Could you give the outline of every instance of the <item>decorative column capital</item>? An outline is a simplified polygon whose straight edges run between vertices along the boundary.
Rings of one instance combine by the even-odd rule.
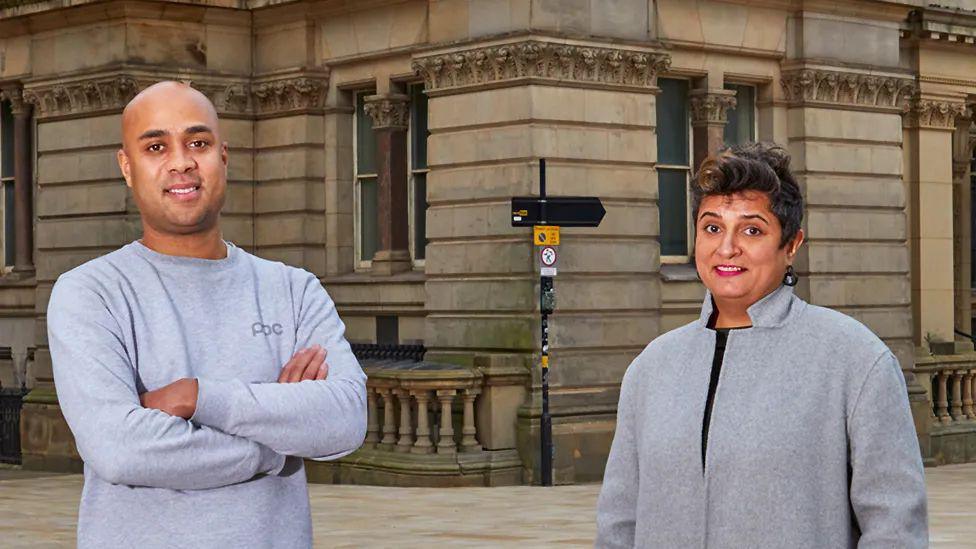
[[[364,110],[372,118],[374,130],[384,129],[407,130],[409,115],[409,96],[392,93],[384,95],[370,95],[365,98]]]
[[[905,108],[906,117],[905,122],[906,126],[951,131],[955,130],[958,118],[968,120],[972,115],[971,111],[964,102],[950,100],[942,98],[927,98],[917,94]]]
[[[11,105],[11,111],[14,116],[27,114],[29,115],[32,107],[31,103],[25,100],[23,89],[19,86],[8,86],[0,89],[0,99],[8,100]]]
[[[649,93],[657,91],[657,74],[670,66],[670,57],[666,54],[647,48],[638,49],[616,45],[561,41],[535,37],[511,39],[490,45],[468,46],[415,57],[412,64],[414,71],[424,78],[427,89],[435,94],[455,92],[460,89],[501,87],[534,83],[607,89],[621,89]]]
[[[916,89],[914,79],[907,75],[857,72],[805,67],[784,69],[781,75],[781,82],[788,103],[795,105],[821,106],[829,108],[842,108],[891,112],[900,112],[909,101]]]
[[[693,125],[702,125],[713,124],[724,125],[727,121],[727,111],[736,107],[737,103],[734,90],[716,89],[695,89],[690,92],[691,120]]]

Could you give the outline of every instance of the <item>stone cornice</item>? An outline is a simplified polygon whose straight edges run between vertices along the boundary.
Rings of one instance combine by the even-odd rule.
[[[797,68],[784,70],[781,77],[781,82],[788,103],[794,105],[824,106],[828,108],[849,108],[895,112],[902,112],[915,92],[916,86],[912,77],[897,75],[886,75],[815,68]]]
[[[904,39],[916,39],[920,41],[947,43],[973,47],[976,43],[976,11],[972,10],[939,7],[931,3],[928,7],[914,11],[902,27],[900,36]]]
[[[38,82],[27,84],[23,91],[24,100],[34,106],[37,118],[86,116],[99,113],[120,111],[140,91],[158,81],[169,79],[186,82],[206,95],[214,105],[219,114],[240,117],[256,116],[265,117],[312,111],[323,111],[328,87],[328,72],[295,72],[256,78],[253,83],[245,78],[216,77],[204,74],[180,75],[121,70],[113,73],[97,75],[70,81]]]
[[[432,94],[450,93],[476,87],[495,87],[533,82],[604,88],[620,88],[646,92],[657,90],[657,74],[670,66],[670,57],[655,50],[611,47],[601,45],[561,42],[554,39],[529,38],[515,41],[415,56],[412,65],[415,72],[424,78],[427,90]]]
[[[371,118],[373,122],[373,129],[406,129],[408,125],[409,113],[409,97],[401,94],[389,94],[385,95],[370,95],[365,98],[364,110]]]
[[[972,114],[966,104],[960,101],[955,101],[915,96],[907,107],[905,125],[909,127],[915,127],[953,131],[956,127],[957,120],[961,119],[968,121]]]
[[[727,122],[727,111],[735,107],[737,103],[734,90],[716,89],[709,90],[697,89],[690,92],[691,119],[692,125],[703,124],[723,124]]]

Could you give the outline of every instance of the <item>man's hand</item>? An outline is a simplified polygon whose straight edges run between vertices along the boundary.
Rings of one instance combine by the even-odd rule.
[[[328,373],[328,366],[325,362],[327,351],[319,345],[299,351],[284,365],[278,379],[278,383],[293,383],[305,380],[324,380]]]
[[[170,415],[189,420],[195,412],[198,394],[198,381],[194,378],[183,378],[161,388],[140,394],[140,402],[144,408],[160,410]]]

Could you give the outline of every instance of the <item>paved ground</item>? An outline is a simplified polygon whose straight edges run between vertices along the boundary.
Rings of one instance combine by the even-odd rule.
[[[432,489],[313,485],[310,489],[317,547],[492,547],[591,547],[594,533],[594,507],[599,487],[595,485],[568,486],[545,489],[533,487]],[[46,548],[69,547],[73,546],[77,504],[82,478],[76,475],[42,475],[0,468],[0,531],[3,548]],[[976,464],[927,469],[932,547],[937,549],[976,548]]]

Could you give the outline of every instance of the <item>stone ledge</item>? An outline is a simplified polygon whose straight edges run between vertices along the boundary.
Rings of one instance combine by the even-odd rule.
[[[341,484],[360,484],[386,486],[436,487],[522,485],[522,464],[517,451],[513,449],[451,455],[422,455],[398,453],[362,448],[354,453],[333,462],[306,461],[307,474],[310,482]]]

